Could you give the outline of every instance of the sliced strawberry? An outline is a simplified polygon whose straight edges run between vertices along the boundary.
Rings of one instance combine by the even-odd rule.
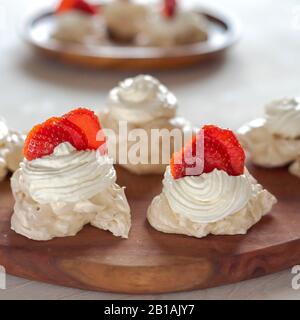
[[[97,7],[88,3],[88,2],[81,0],[82,1],[77,1],[77,3],[75,7],[75,9],[79,10],[88,14],[93,15],[97,13]]]
[[[26,159],[30,161],[39,158],[52,154],[55,148],[60,144],[64,142],[68,142],[74,146],[78,150],[87,150],[87,139],[85,135],[80,128],[75,125],[66,119],[54,117],[41,124],[36,126],[31,130],[26,139],[24,146],[24,155]]]
[[[209,173],[215,169],[222,170],[233,176],[243,175],[245,162],[245,155],[244,151],[233,132],[229,130],[220,128],[212,125],[203,127],[204,141],[204,147],[203,144],[203,140],[200,135],[194,136],[192,139],[181,151],[174,154],[171,160],[171,173],[175,179],[181,178],[189,174],[187,169],[197,169],[197,166],[202,166],[200,171],[198,170],[199,173],[191,175],[198,175],[205,173]],[[196,157],[197,150],[201,150],[201,146],[204,151],[204,155],[199,153]],[[197,173],[197,170],[192,171]],[[196,165],[196,158],[198,162]]]
[[[164,3],[164,8],[163,12],[164,14],[167,18],[171,18],[175,15],[177,7],[177,5],[176,0],[165,0]]]
[[[212,125],[204,126],[205,148],[205,172],[210,172],[216,168],[222,170],[226,171],[230,175],[236,176],[243,174],[244,170],[245,162],[245,153],[237,138],[231,130],[226,129],[222,129]],[[219,151],[219,158],[213,156],[214,154],[208,150]]]
[[[65,12],[72,10],[78,10],[92,15],[97,13],[97,7],[93,5],[90,4],[84,0],[62,0],[57,9],[56,8],[56,12],[57,14]]]
[[[88,109],[84,108],[79,108],[70,112],[63,116],[65,118],[79,127],[83,131],[87,138],[88,142],[88,148],[94,150],[98,149],[100,147],[105,144],[106,140],[104,135],[98,118],[94,112]]]

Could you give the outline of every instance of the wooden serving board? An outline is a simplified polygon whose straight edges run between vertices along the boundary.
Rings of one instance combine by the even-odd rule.
[[[172,69],[176,69],[204,62],[208,60],[214,59],[220,56],[240,38],[240,28],[234,18],[215,9],[204,8],[195,8],[195,11],[205,15],[210,22],[210,26],[208,32],[209,37],[207,41],[188,45],[175,46],[171,48],[153,47],[145,47],[130,45],[126,45],[111,41],[101,44],[88,45],[68,43],[56,40],[51,37],[55,21],[55,15],[53,11],[38,13],[29,19],[25,27],[24,38],[36,52],[48,58],[67,64],[78,65],[95,69],[99,68],[135,70]],[[99,1],[100,4],[104,1]]]
[[[35,242],[16,234],[10,230],[10,219],[13,208],[13,201],[8,180],[0,185],[0,264],[4,266],[9,274],[59,285],[92,290],[140,294],[145,293],[163,293],[211,287],[235,282],[276,272],[300,263],[300,179],[290,175],[285,168],[276,170],[268,170],[250,167],[252,174],[278,198],[279,202],[270,214],[265,217],[245,235],[229,236],[211,236],[201,239],[178,235],[163,234],[150,227],[146,220],[146,210],[153,197],[161,191],[161,176],[140,177],[131,174],[122,169],[118,169],[119,184],[127,186],[127,194],[132,210],[132,229],[128,240],[117,238],[108,232],[102,231],[87,225],[76,237],[59,238],[46,242]]]

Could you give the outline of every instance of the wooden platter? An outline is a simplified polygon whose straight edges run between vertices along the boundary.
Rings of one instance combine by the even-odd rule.
[[[25,28],[25,38],[34,50],[46,57],[65,63],[94,68],[124,69],[131,70],[175,69],[192,65],[216,58],[224,54],[226,50],[236,42],[239,37],[239,28],[237,22],[233,18],[214,9],[200,8],[197,10],[204,14],[210,22],[209,34],[209,38],[206,42],[189,45],[185,45],[169,48],[126,46],[111,42],[107,44],[90,46],[79,44],[67,44],[63,42],[52,39],[51,35],[54,23],[54,12],[52,11],[37,14],[32,18],[30,18]]]
[[[167,235],[152,229],[146,220],[146,210],[153,197],[161,191],[161,176],[138,177],[118,168],[119,184],[127,186],[127,194],[132,210],[132,229],[128,240],[119,239],[107,232],[87,226],[75,237],[61,238],[46,242],[35,242],[16,234],[10,230],[10,219],[13,208],[13,201],[8,180],[0,184],[0,265],[4,265],[8,273],[22,277],[59,285],[92,290],[139,294],[172,292],[211,287],[235,282],[276,272],[300,263],[300,179],[290,175],[285,168],[276,170],[267,170],[249,166],[250,171],[258,180],[278,198],[279,202],[270,214],[265,217],[245,235],[229,236],[211,236],[199,239],[178,235]]]

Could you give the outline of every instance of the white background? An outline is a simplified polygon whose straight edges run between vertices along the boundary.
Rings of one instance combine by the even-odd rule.
[[[226,59],[217,63],[181,71],[153,73],[178,96],[180,103],[179,112],[199,125],[206,123],[213,123],[236,129],[244,122],[263,114],[263,104],[274,98],[290,95],[299,95],[300,86],[300,1],[294,0],[209,0],[200,2],[222,8],[236,15],[243,25],[243,38],[230,52]],[[0,115],[4,116],[12,127],[27,131],[36,123],[48,117],[61,114],[75,106],[87,106],[99,110],[104,108],[107,92],[122,79],[135,74],[115,71],[89,71],[60,65],[34,56],[21,39],[23,17],[36,8],[51,5],[52,0],[0,0]],[[300,298],[300,290],[296,291],[291,288],[291,269],[283,272],[258,279],[213,289],[168,295],[141,296],[138,298],[159,299],[205,299],[214,298],[229,299]],[[0,290],[0,299],[18,298],[31,299],[107,299],[113,298],[130,299],[134,296],[89,292],[37,283],[9,276],[7,280],[7,290]]]

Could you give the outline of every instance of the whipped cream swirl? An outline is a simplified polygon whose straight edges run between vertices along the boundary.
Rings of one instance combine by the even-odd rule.
[[[172,93],[156,79],[148,75],[140,75],[134,78],[129,78],[120,83],[118,87],[114,88],[109,94],[109,98],[107,103],[111,114],[114,119],[127,121],[136,124],[142,124],[160,118],[171,118],[175,116],[177,108],[177,100],[173,93]]]
[[[218,221],[223,219],[229,215],[237,212],[246,206],[252,194],[252,188],[250,178],[245,174],[237,177],[229,176],[226,172],[215,169],[213,172],[199,176],[189,176],[175,180],[172,175],[168,166],[163,182],[163,192],[167,199],[172,211],[177,213],[193,222],[200,223],[209,223]]]
[[[293,139],[300,138],[300,103],[299,99],[295,98],[291,99],[287,98],[283,98],[285,99],[276,100],[272,102],[266,106],[266,125],[270,133],[280,136],[280,137]]]
[[[41,204],[46,203],[71,202],[87,200],[114,184],[116,180],[116,174],[111,159],[107,156],[101,156],[98,152],[93,150],[83,151],[77,151],[70,143],[63,143],[56,147],[52,155],[31,161],[26,160],[21,164],[21,168],[25,185],[32,199]]]

